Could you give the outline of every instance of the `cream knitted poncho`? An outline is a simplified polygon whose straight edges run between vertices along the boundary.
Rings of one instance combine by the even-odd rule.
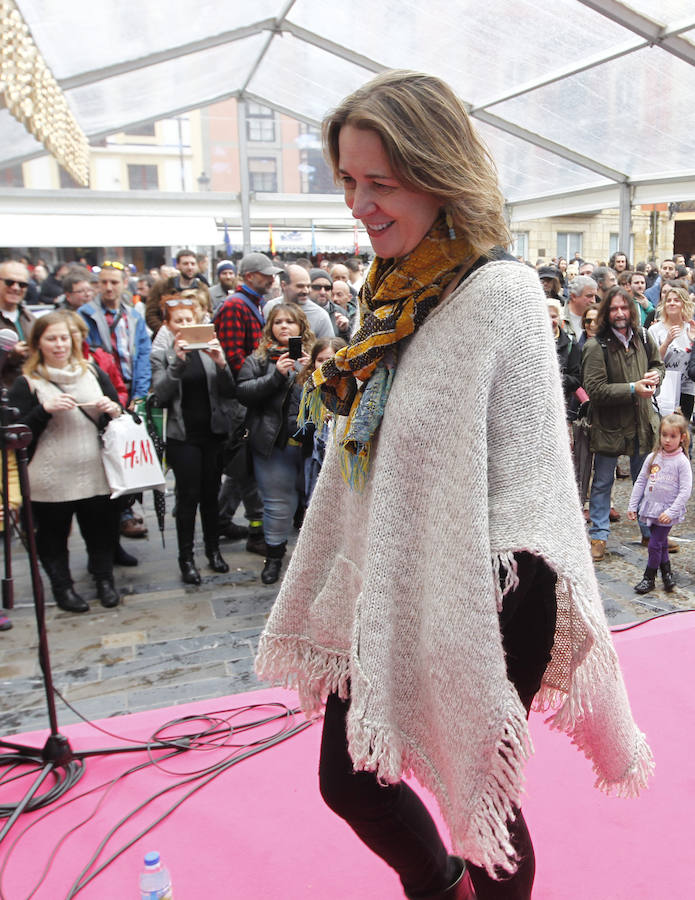
[[[363,493],[352,492],[342,480],[336,446],[329,449],[291,562],[262,639],[256,664],[259,677],[297,687],[305,713],[316,713],[329,691],[352,697],[348,717],[349,750],[356,770],[370,770],[389,783],[411,772],[436,795],[457,853],[492,872],[496,865],[513,872],[515,865],[506,822],[513,805],[520,805],[524,763],[531,749],[524,708],[507,676],[498,619],[504,593],[516,585],[512,553],[525,550],[541,556],[558,575],[556,644],[536,704],[555,711],[550,724],[567,732],[592,761],[600,788],[634,796],[645,783],[654,766],[645,738],[635,726],[606,622],[587,544],[570,455],[558,367],[543,296],[535,272],[519,264],[498,260],[480,268],[430,314],[401,354]]]

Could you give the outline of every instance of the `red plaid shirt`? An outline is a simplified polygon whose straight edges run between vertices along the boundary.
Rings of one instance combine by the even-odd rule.
[[[253,294],[245,292],[242,286],[222,304],[214,319],[217,335],[231,371],[237,375],[246,357],[252,353],[258,346],[262,333],[262,326],[259,320],[247,306],[243,298],[245,294],[253,303],[257,302]]]

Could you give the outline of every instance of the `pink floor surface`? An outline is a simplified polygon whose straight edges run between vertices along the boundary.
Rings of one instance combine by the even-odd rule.
[[[691,750],[695,719],[692,687],[695,614],[685,614],[652,622],[615,637],[635,715],[650,740],[658,768],[649,790],[636,800],[609,798],[594,789],[590,766],[564,736],[549,731],[539,715],[532,716],[531,726],[536,752],[527,768],[527,796],[524,806],[538,856],[534,900],[684,900],[693,896],[690,804],[695,796],[695,774]],[[197,793],[75,895],[84,900],[121,900],[138,896],[138,875],[143,853],[156,848],[172,872],[176,900],[281,898],[285,900],[395,900],[402,897],[396,877],[323,806],[315,783],[320,729],[316,724],[299,735],[228,770]],[[116,785],[85,826],[66,836],[46,879],[33,896],[39,900],[63,899],[107,831],[149,794],[173,783],[172,776],[150,769]],[[14,838],[41,813],[25,815],[0,847],[2,900],[27,899],[58,839],[94,811],[99,794],[73,801],[41,821],[13,848]],[[133,739],[145,739],[160,725],[178,716],[208,714],[249,703],[281,701],[293,706],[296,698],[289,692],[273,690],[179,706],[102,722],[106,728]],[[119,774],[136,760],[130,755],[89,760],[85,776],[61,803]],[[75,750],[117,744],[83,724],[62,729]],[[171,804],[172,796],[140,813],[135,825],[125,825],[100,859],[117,848]],[[220,750],[186,754],[170,765],[179,772],[202,768],[220,759]],[[42,747],[46,733],[20,736],[23,742]]]

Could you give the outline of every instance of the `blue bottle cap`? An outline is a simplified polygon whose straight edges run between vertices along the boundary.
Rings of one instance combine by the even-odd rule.
[[[146,854],[144,860],[146,866],[154,867],[160,863],[160,855],[157,851],[153,851]]]

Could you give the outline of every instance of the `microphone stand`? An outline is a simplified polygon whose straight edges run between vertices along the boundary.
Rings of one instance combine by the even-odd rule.
[[[58,729],[46,626],[44,591],[39,569],[30,496],[27,448],[32,440],[32,433],[27,425],[11,422],[19,412],[9,406],[7,389],[3,386],[0,391],[0,442],[3,473],[2,484],[3,496],[5,575],[2,581],[2,600],[4,609],[12,609],[14,605],[14,587],[12,576],[9,518],[9,484],[8,463],[9,451],[15,451],[23,507],[38,637],[38,655],[43,678],[50,729],[50,734],[43,748],[32,747],[0,739],[0,748],[6,748],[13,752],[0,755],[0,763],[9,769],[27,766],[29,775],[40,769],[37,777],[22,799],[16,804],[3,804],[0,814],[9,818],[0,832],[1,843],[21,814],[41,807],[60,798],[81,778],[85,771],[84,761],[87,757],[159,749],[186,749],[186,740],[178,738],[175,744],[161,741],[117,747],[74,752],[67,739]],[[56,782],[49,791],[50,797],[42,794],[36,797],[38,790],[50,774]]]

